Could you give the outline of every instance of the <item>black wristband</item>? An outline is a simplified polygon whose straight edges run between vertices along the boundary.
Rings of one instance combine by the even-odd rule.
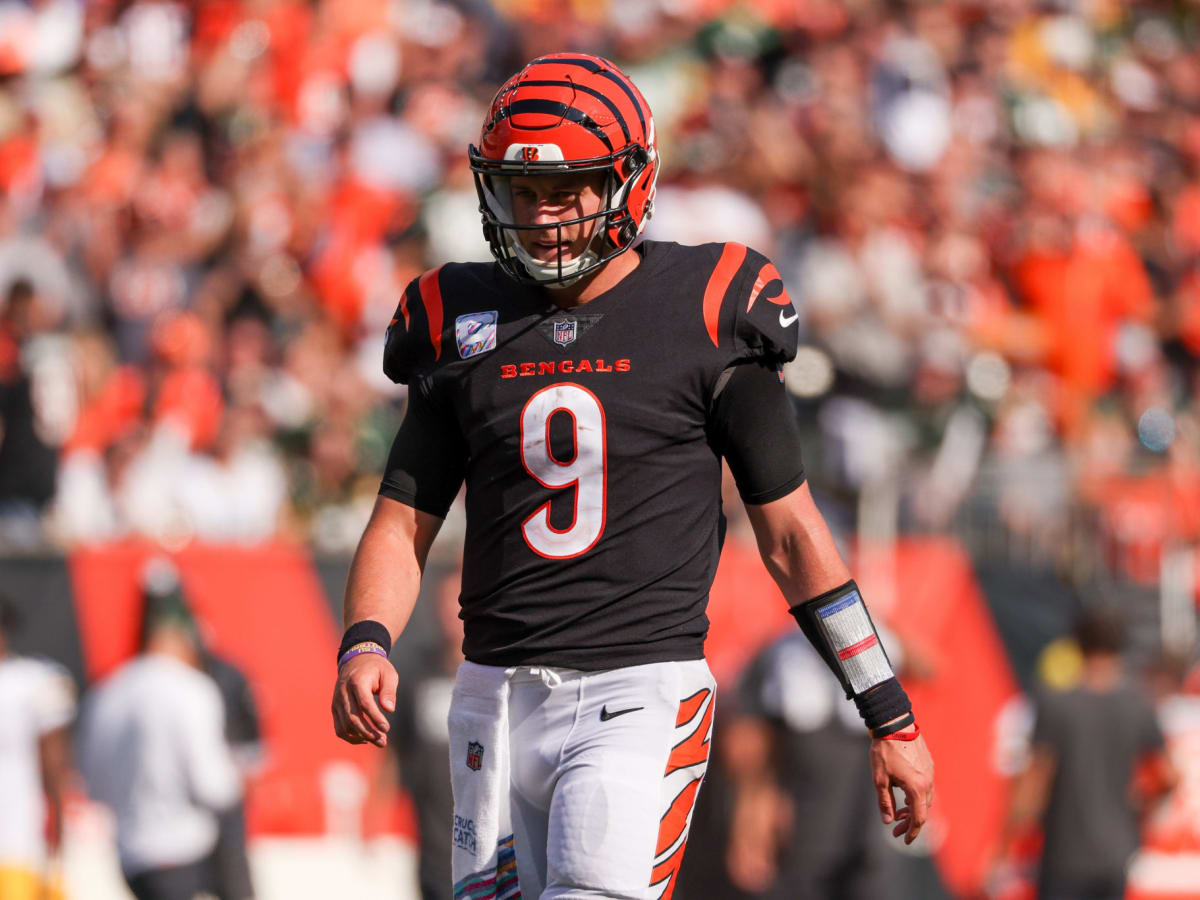
[[[873,687],[861,695],[854,696],[854,701],[868,729],[874,730],[884,725],[897,717],[911,712],[911,703],[905,691],[896,678],[892,678]]]
[[[915,724],[915,717],[911,711],[895,721],[871,730],[871,735],[873,739],[878,739],[902,730],[911,725]]]
[[[388,629],[382,624],[374,620],[363,620],[353,624],[345,631],[340,644],[336,658],[340,660],[343,654],[353,646],[361,642],[368,641],[376,643],[383,647],[386,652],[390,653],[392,642]]]

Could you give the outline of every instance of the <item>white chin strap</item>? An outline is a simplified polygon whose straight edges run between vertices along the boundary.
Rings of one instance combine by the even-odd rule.
[[[562,263],[561,269],[557,262],[543,262],[533,257],[516,237],[508,237],[509,247],[531,277],[540,282],[555,282],[546,286],[552,289],[569,287],[579,278],[576,273],[594,264],[599,258],[598,254],[589,247],[585,252],[578,257]],[[560,274],[563,280],[559,281]]]

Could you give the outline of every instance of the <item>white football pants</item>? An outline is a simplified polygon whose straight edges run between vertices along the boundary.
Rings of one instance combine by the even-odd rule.
[[[675,889],[695,801],[707,764],[715,703],[715,681],[704,660],[640,665],[598,672],[548,667],[517,667],[506,670],[509,684],[508,714],[510,765],[509,799],[520,896],[526,900],[613,898],[669,900]]]

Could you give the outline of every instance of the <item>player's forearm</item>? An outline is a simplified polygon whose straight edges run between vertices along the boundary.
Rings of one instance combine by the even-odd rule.
[[[357,548],[349,573],[344,600],[343,619],[345,628],[356,622],[370,619],[384,624],[394,640],[407,625],[417,598],[426,555],[432,539],[418,523],[419,513],[392,501],[381,498]]]
[[[409,619],[418,594],[421,572],[411,545],[381,530],[368,527],[356,551],[347,582],[344,602],[343,625],[348,628],[353,623],[370,619],[384,624],[394,640],[403,630]]]
[[[841,683],[848,697],[853,699],[873,737],[881,738],[914,724],[910,701],[897,679],[875,631],[870,615],[826,524],[805,484],[784,497],[758,507],[747,507],[764,563],[784,594],[799,625]]]
[[[850,570],[839,553],[828,526],[812,499],[807,485],[803,485],[785,499],[763,507],[747,506],[763,561],[790,605],[794,606],[846,582],[851,578]]]

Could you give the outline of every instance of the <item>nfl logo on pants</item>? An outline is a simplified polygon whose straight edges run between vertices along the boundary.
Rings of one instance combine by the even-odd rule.
[[[480,743],[472,741],[468,743],[466,761],[468,768],[475,771],[480,771],[482,764],[482,758],[484,751],[484,746]]]

